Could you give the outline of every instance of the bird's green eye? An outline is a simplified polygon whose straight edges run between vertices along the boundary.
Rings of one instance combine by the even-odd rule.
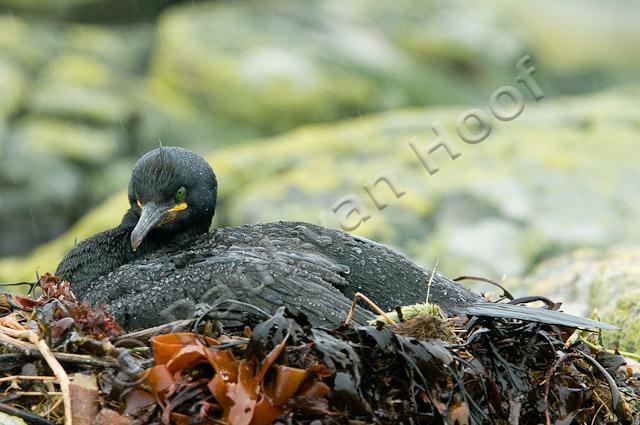
[[[186,196],[186,188],[184,187],[180,187],[177,191],[175,197],[176,201],[178,201],[179,202],[184,200]]]

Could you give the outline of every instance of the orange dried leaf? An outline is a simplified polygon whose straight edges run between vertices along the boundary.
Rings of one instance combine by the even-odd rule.
[[[217,350],[206,346],[204,353],[212,367],[213,367],[217,374],[221,375],[222,379],[227,382],[233,382],[237,381],[238,362],[235,357],[232,351],[228,349],[222,350]]]
[[[151,338],[151,344],[154,355],[154,360],[156,365],[168,363],[183,347],[193,344],[195,346],[202,346],[194,333],[184,332],[179,333],[174,333],[158,335]],[[211,345],[217,345],[220,343],[216,340],[211,338],[205,337],[206,341]]]
[[[18,305],[22,307],[22,308],[29,309],[36,307],[40,304],[38,301],[23,295],[19,294],[12,294],[11,296],[11,300],[13,303]]]
[[[197,337],[192,333],[169,333],[171,334],[166,334],[155,336],[151,338],[151,344],[154,356],[154,360],[156,365],[166,364],[181,348],[195,341]]]
[[[292,397],[296,394],[300,387],[300,386],[308,376],[307,370],[278,365],[275,365],[276,375],[274,383],[265,389],[265,393],[269,396],[270,401],[276,406],[282,406]]]
[[[229,390],[229,384],[222,379],[217,373],[209,382],[207,386],[214,397],[218,403],[223,409],[227,413],[234,403],[227,394]],[[234,381],[231,383],[235,384],[235,379]]]
[[[208,382],[208,387],[220,406],[227,412],[233,406],[233,402],[227,393],[229,389],[227,385],[231,383],[235,384],[238,380],[238,370],[240,362],[236,359],[231,350],[216,350],[206,346],[205,351],[205,355],[216,372],[215,376]]]
[[[253,413],[253,417],[249,425],[268,425],[272,423],[279,417],[282,412],[281,408],[273,406],[266,398],[262,398],[261,400],[257,402]]]
[[[285,346],[289,335],[287,335],[264,359],[259,370],[255,374],[253,365],[246,360],[239,363],[238,379],[236,384],[229,384],[228,387],[227,395],[234,404],[225,414],[227,421],[232,425],[238,425],[261,424],[263,419],[256,415],[256,406],[258,403],[258,391],[268,369],[279,356],[282,352]],[[267,418],[271,417],[278,409],[270,405],[268,399],[264,398],[261,401],[260,412]],[[263,404],[268,404],[268,407]]]
[[[255,377],[256,385],[262,382],[266,373],[268,369],[273,363],[280,355],[286,345],[286,341],[288,340],[289,334],[287,334],[279,344],[275,347],[272,350],[265,358],[262,363],[261,367]]]
[[[253,373],[253,369],[247,361],[242,361],[239,366],[238,382],[234,384],[229,384],[227,394],[234,404],[231,407],[226,418],[230,425],[249,425],[252,419],[257,401],[257,383]]]
[[[174,374],[182,371],[186,368],[190,368],[200,363],[208,361],[204,353],[203,346],[197,342],[183,347],[165,364],[170,373]]]
[[[174,382],[173,375],[169,371],[165,365],[157,365],[150,368],[146,373],[146,378],[145,382],[151,389],[151,390],[161,398],[163,398],[166,393],[173,384]]]

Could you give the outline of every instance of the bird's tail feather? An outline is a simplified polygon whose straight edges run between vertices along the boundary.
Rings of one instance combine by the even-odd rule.
[[[542,308],[534,308],[521,305],[490,303],[477,303],[456,310],[457,312],[473,316],[514,319],[552,324],[584,329],[589,329],[618,330],[621,328],[612,325],[589,319],[584,318],[561,312]]]

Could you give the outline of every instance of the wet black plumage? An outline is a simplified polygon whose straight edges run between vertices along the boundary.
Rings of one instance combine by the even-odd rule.
[[[56,274],[71,281],[79,286],[87,283],[137,258],[163,247],[178,244],[208,231],[215,211],[217,192],[217,181],[212,169],[202,157],[188,150],[174,147],[167,147],[154,150],[142,156],[134,166],[128,188],[128,197],[130,206],[118,227],[94,235],[78,244],[68,253],[57,267]],[[137,228],[145,210],[153,215],[152,207],[160,212],[176,204],[175,193],[182,187],[188,188],[185,201],[190,207],[176,214],[175,219],[154,228],[142,238],[141,244],[132,250],[132,234]],[[141,208],[138,202],[145,207]]]
[[[366,294],[384,309],[389,310],[398,305],[425,302],[427,282],[431,272],[416,265],[400,254],[377,243],[336,230],[299,222],[281,222],[208,230],[215,210],[217,183],[213,171],[203,158],[185,149],[165,147],[149,152],[140,159],[133,170],[128,192],[130,207],[119,226],[86,239],[70,251],[59,265],[56,274],[72,281],[75,294],[92,305],[106,304],[126,328],[146,327],[190,316],[199,303],[211,304],[226,299],[245,301],[272,312],[283,303],[303,310],[313,323],[336,323],[344,319],[354,293],[360,291]],[[430,301],[439,305],[448,313],[465,313],[465,309],[474,309],[473,315],[489,315],[564,324],[579,327],[601,326],[596,322],[546,310],[511,306],[495,306],[436,272],[430,292]],[[359,308],[354,318],[361,322],[373,316],[367,311]]]

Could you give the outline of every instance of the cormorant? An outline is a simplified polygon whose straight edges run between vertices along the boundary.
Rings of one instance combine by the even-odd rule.
[[[424,302],[431,272],[416,265],[402,255],[374,242],[336,230],[300,222],[279,222],[209,230],[216,206],[217,182],[212,168],[202,157],[186,149],[175,147],[161,147],[142,156],[134,166],[128,188],[129,208],[118,227],[97,234],[81,242],[69,252],[58,266],[56,274],[71,281],[73,290],[80,299],[94,305],[106,304],[125,328],[147,327],[190,316],[199,303],[211,304],[227,299],[245,301],[271,312],[281,305],[289,305],[303,310],[313,324],[336,323],[344,319],[355,292],[363,292],[388,311],[395,306]],[[447,314],[465,313],[532,320],[578,327],[608,327],[596,322],[548,310],[514,305],[492,304],[439,273],[435,273],[431,283],[429,301],[439,305]],[[361,322],[373,316],[367,310],[357,309],[355,320]]]

